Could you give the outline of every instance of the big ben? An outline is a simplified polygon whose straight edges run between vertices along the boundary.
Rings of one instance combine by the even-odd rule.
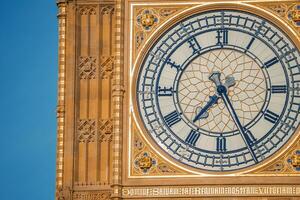
[[[207,1],[111,0],[58,0],[59,42],[59,63],[57,125],[57,157],[56,200],[137,199],[203,199],[208,200],[221,199],[296,200],[300,198],[300,5],[298,1],[249,0],[245,1]]]

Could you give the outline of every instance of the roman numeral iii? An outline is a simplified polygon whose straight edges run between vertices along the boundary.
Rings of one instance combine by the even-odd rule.
[[[178,113],[176,112],[178,111],[174,111],[170,113],[164,117],[165,120],[167,125],[170,127],[172,126],[181,120],[181,119]]]
[[[198,131],[193,130],[192,129],[185,140],[185,142],[189,144],[190,145],[195,146],[195,145],[198,140],[200,136],[200,133],[196,132]]]

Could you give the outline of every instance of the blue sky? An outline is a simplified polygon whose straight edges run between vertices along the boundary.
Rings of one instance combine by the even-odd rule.
[[[0,126],[1,124],[0,156],[0,191],[2,200],[53,200],[55,191],[55,173],[56,117],[55,111],[56,107],[57,75],[57,30],[56,7],[55,0],[15,0],[13,1],[2,1],[1,5],[0,20],[1,24],[0,33],[0,68],[1,80],[0,78],[1,92],[0,101],[1,105]]]

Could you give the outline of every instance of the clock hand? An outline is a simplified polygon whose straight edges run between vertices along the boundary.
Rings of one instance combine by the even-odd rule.
[[[194,122],[202,118],[206,118],[208,115],[207,110],[213,106],[213,105],[217,103],[217,101],[219,98],[217,94],[216,94],[213,96],[208,97],[210,98],[206,105],[205,105],[195,117],[193,121]],[[235,84],[235,80],[234,77],[230,76],[227,76],[224,85],[227,89]],[[216,74],[218,77],[215,81],[219,84],[221,84],[220,79],[220,73],[216,73]]]
[[[228,99],[227,91],[226,82],[223,86],[220,80],[220,72],[215,72],[210,75],[209,79],[215,83],[217,87],[217,91],[218,93],[221,97],[224,102],[225,105],[228,110],[238,129],[252,157],[256,163],[258,162],[257,158],[248,139],[249,137],[246,133],[244,128],[241,123],[231,103],[229,97]],[[234,78],[232,77],[230,81],[227,81],[228,82],[227,85],[229,82],[233,83]]]
[[[213,106],[213,105],[217,103],[217,100],[220,98],[216,95],[212,95],[214,96],[209,96],[209,101],[207,103],[200,111],[195,117],[193,120],[193,122],[195,122],[200,119],[202,118],[206,118],[208,115],[207,110]]]

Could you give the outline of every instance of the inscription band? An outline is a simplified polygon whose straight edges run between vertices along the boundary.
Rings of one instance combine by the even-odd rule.
[[[248,186],[185,186],[187,187],[181,186],[176,186],[168,187],[170,186],[150,187],[136,187],[132,188],[128,187],[123,188],[122,191],[123,198],[152,197],[186,197],[188,196],[193,197],[201,195],[202,196],[223,196],[227,195],[234,196],[300,196],[300,185],[295,186],[285,185],[275,186],[261,185],[259,186],[252,185]]]

